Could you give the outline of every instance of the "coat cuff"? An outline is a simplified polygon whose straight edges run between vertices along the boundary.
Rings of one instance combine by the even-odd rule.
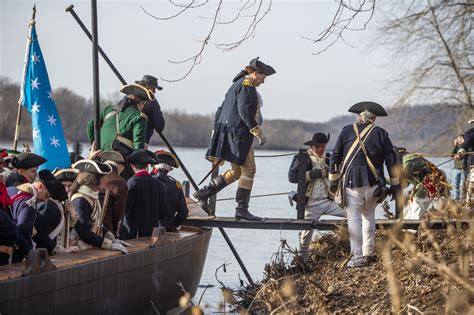
[[[311,177],[310,176],[310,171],[306,171],[305,174],[306,182],[308,182],[312,181]]]
[[[334,181],[339,179],[339,173],[329,173],[328,178],[330,181]]]
[[[112,246],[112,241],[110,239],[104,238],[104,240],[101,246],[102,249],[108,249],[110,250]]]
[[[462,148],[458,150],[457,153],[458,154],[463,154],[467,151],[463,148]]]
[[[259,128],[261,127],[257,125],[257,126],[249,130],[251,134],[255,137],[259,136],[262,132],[261,128]]]

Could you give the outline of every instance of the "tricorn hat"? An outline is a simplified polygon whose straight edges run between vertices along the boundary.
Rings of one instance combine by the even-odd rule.
[[[108,174],[112,172],[112,169],[110,165],[97,161],[86,159],[77,162],[72,165],[73,169],[77,169],[81,172],[86,172],[94,174],[103,175],[104,175]]]
[[[151,75],[144,75],[142,79],[139,81],[135,81],[135,83],[140,84],[146,84],[151,86],[157,89],[157,90],[161,90],[164,88],[158,85],[158,79],[155,77]]]
[[[125,164],[125,159],[123,155],[120,152],[116,151],[104,151],[100,153],[99,153],[97,157],[102,161],[100,162],[111,161],[112,161],[116,163]]]
[[[49,170],[42,170],[38,172],[38,177],[40,180],[44,185],[48,191],[52,199],[54,199],[61,202],[62,201],[66,200],[68,196],[64,186],[62,184]]]
[[[65,168],[63,169],[55,168],[52,173],[56,178],[58,181],[63,182],[74,182],[80,170],[71,168]]]
[[[328,143],[330,138],[330,133],[326,134],[319,132],[315,132],[312,138],[312,139],[304,143],[304,145],[309,145],[326,144]]]
[[[164,163],[169,165],[173,167],[174,168],[179,168],[180,166],[179,162],[176,157],[176,156],[169,152],[164,150],[159,150],[155,151],[155,154],[158,159],[159,163]]]
[[[272,67],[269,65],[267,65],[259,60],[258,61],[259,57],[253,59],[249,62],[249,66],[255,69],[261,73],[267,76],[269,76],[276,73],[276,72],[273,67]]]
[[[127,156],[127,159],[128,163],[133,164],[156,164],[160,163],[160,162],[154,153],[148,150],[142,149],[137,149],[139,150],[134,150],[132,153]]]
[[[385,110],[380,104],[373,102],[367,101],[363,101],[365,102],[361,102],[357,103],[351,107],[348,111],[354,113],[359,114],[367,110],[377,116],[388,116],[387,112]]]
[[[41,156],[33,153],[26,152],[24,153],[20,153],[16,155],[14,155],[11,159],[10,165],[14,168],[19,169],[27,169],[40,166],[40,165],[44,164],[47,160]]]
[[[149,90],[142,86],[137,84],[129,84],[123,86],[120,91],[121,92],[128,95],[134,95],[146,101],[154,101],[155,97],[153,93]]]
[[[469,125],[473,123],[474,123],[474,117],[470,118],[472,119],[469,119],[467,124]]]

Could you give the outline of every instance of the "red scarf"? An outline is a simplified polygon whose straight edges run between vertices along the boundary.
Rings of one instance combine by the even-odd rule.
[[[0,182],[0,204],[4,209],[14,204],[13,203],[13,202],[9,196],[5,185],[3,182]]]
[[[146,170],[141,170],[137,172],[133,175],[136,177],[149,176],[151,176],[149,172]]]

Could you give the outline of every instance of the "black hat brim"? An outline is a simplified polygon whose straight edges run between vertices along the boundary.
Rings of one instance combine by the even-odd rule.
[[[130,84],[122,87],[120,91],[125,94],[128,95],[133,95],[137,96],[142,99],[148,101],[154,101],[155,97],[153,93],[149,90],[140,85],[136,84]]]
[[[135,83],[140,85],[145,84],[153,87],[158,90],[163,90],[163,87],[162,87],[157,84],[153,84],[149,82],[146,82],[141,80],[139,81],[135,81]]]
[[[68,168],[66,169],[57,169],[53,171],[53,175],[55,176],[58,181],[63,182],[74,182],[79,172],[79,170],[77,169]]]
[[[266,64],[259,60],[258,61],[258,57],[250,61],[249,66],[255,69],[266,76],[268,76],[272,75],[276,73],[275,69],[269,65]]]
[[[68,196],[64,186],[62,184],[49,170],[40,170],[42,171],[38,172],[38,176],[41,181],[44,185],[48,191],[52,199],[54,199],[61,202],[62,201],[66,200]]]
[[[180,166],[179,162],[175,156],[170,153],[165,151],[163,152],[158,151],[154,153],[158,159],[159,163],[164,163],[169,165],[173,167],[174,168],[179,168]]]
[[[32,153],[21,153],[16,155],[11,158],[11,166],[17,169],[27,169],[37,167],[45,163],[47,160],[43,157],[39,155]]]
[[[348,111],[354,113],[359,114],[367,110],[377,116],[388,116],[387,112],[385,110],[380,104],[373,102],[363,101],[365,102],[360,102],[353,105]]]
[[[120,153],[116,151],[104,151],[100,153],[99,153],[97,157],[101,159],[102,162],[109,161],[111,161],[122,164],[125,164],[125,160],[124,156]]]
[[[148,150],[143,149],[139,149],[134,151],[129,155],[127,157],[127,162],[131,164],[139,164],[143,165],[154,164],[158,164],[159,160],[158,159],[154,153]]]

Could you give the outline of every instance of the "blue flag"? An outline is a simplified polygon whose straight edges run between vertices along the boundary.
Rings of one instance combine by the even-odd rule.
[[[20,103],[28,109],[32,119],[32,128],[34,152],[42,156],[47,159],[46,163],[40,166],[40,169],[47,169],[52,170],[57,167],[62,168],[70,167],[70,160],[67,146],[60,118],[54,101],[48,76],[44,57],[41,51],[36,32],[34,20],[30,27],[30,34],[27,48],[22,86]]]

